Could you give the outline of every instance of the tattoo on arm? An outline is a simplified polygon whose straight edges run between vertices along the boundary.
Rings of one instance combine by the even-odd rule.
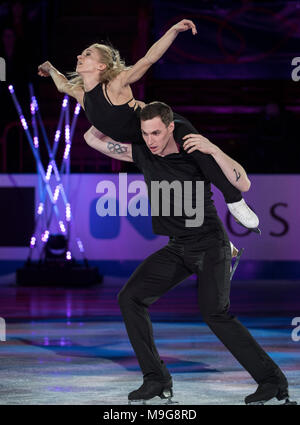
[[[127,147],[122,145],[118,143],[108,142],[107,145],[108,150],[113,153],[116,154],[122,154],[128,151]]]
[[[240,179],[241,175],[238,171],[237,172],[235,168],[233,171],[235,172],[236,177],[236,181],[238,181]]]

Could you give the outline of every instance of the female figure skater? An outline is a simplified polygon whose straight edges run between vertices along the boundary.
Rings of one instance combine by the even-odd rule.
[[[62,74],[48,61],[38,67],[38,75],[46,77],[51,76],[58,90],[75,98],[82,105],[88,119],[94,127],[105,135],[118,142],[143,143],[140,127],[139,114],[145,103],[133,98],[130,85],[140,79],[154,63],[158,61],[170,46],[179,33],[191,29],[194,36],[198,33],[192,21],[185,19],[170,28],[149,50],[144,57],[131,67],[127,67],[121,59],[118,50],[103,44],[94,44],[84,50],[82,54],[77,56],[76,72],[70,81]],[[259,220],[255,213],[248,207],[241,195],[241,191],[248,191],[250,184],[244,169],[235,161],[236,166],[226,178],[215,160],[209,155],[202,154],[199,147],[192,154],[193,158],[197,161],[206,176],[223,194],[229,210],[238,222],[249,229],[257,232]],[[175,139],[182,147],[184,135],[199,133],[189,122],[178,114],[174,114],[175,130]]]

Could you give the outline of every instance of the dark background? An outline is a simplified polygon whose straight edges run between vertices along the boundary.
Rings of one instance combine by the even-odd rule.
[[[7,71],[6,83],[0,81],[0,142],[1,154],[0,173],[36,172],[34,161],[7,88],[7,84],[14,84],[16,93],[26,117],[30,122],[28,81],[34,84],[42,115],[51,141],[58,120],[63,94],[58,93],[51,79],[37,77],[37,66],[48,59],[62,73],[74,70],[77,54],[90,44],[96,42],[110,42],[118,49],[128,65],[134,64],[165,31],[182,18],[192,19],[197,26],[198,35],[193,37],[190,31],[179,35],[169,50],[141,81],[132,86],[136,98],[146,101],[161,100],[171,105],[174,110],[188,118],[198,130],[244,166],[248,173],[298,173],[298,137],[297,125],[300,113],[300,83],[292,80],[292,59],[300,54],[299,46],[300,30],[300,1],[223,1],[217,0],[161,1],[157,0],[124,2],[43,0],[39,1],[26,1],[0,2],[0,56],[6,59]],[[72,147],[71,172],[139,172],[133,164],[112,160],[94,151],[84,143],[83,135],[89,125],[81,110]],[[47,160],[46,150],[41,147],[43,159]],[[71,100],[72,110],[76,103]]]

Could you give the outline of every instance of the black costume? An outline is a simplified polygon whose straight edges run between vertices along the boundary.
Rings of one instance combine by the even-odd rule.
[[[150,184],[154,181],[180,181],[183,188],[186,181],[204,181],[204,223],[197,228],[185,226],[185,216],[176,216],[171,212],[175,201],[170,198],[171,216],[152,216],[153,229],[155,233],[170,236],[169,243],[164,247],[151,255],[139,265],[117,296],[128,334],[143,374],[144,382],[166,383],[168,390],[172,385],[170,374],[164,363],[160,358],[154,342],[152,326],[148,311],[148,307],[168,291],[190,275],[196,273],[198,277],[198,295],[199,306],[204,320],[215,334],[258,384],[281,379],[285,391],[287,387],[286,379],[277,365],[259,345],[244,326],[229,312],[231,249],[227,234],[218,216],[211,197],[210,182],[221,190],[227,203],[237,202],[242,199],[241,193],[229,182],[212,156],[196,151],[189,154],[182,148],[184,134],[199,133],[187,120],[174,112],[175,125],[174,138],[180,147],[180,152],[167,155],[163,157],[153,155],[143,141],[140,127],[139,106],[135,110],[127,104],[113,105],[109,100],[106,89],[100,82],[94,89],[85,93],[84,102],[86,115],[92,125],[115,141],[131,143],[133,160],[143,174],[148,188],[150,203],[151,197]],[[139,398],[140,389],[130,394],[129,399]],[[193,201],[196,197],[194,184],[192,195]],[[105,98],[103,88],[106,92]]]
[[[139,114],[141,109],[139,106],[135,109],[127,104],[133,99],[122,105],[113,105],[109,100],[105,85],[99,82],[92,90],[85,92],[84,101],[85,113],[90,123],[100,131],[114,140],[118,142],[137,144],[144,143],[141,131]],[[241,192],[232,185],[225,176],[221,169],[212,156],[198,151],[193,151],[190,155],[200,166],[204,176],[218,188],[223,193],[226,203],[233,203],[242,200]],[[174,113],[174,121],[175,125],[174,136],[176,142],[182,146],[183,142],[182,137],[190,133],[198,133],[198,131],[194,128],[190,122],[178,114]],[[105,98],[104,91],[107,93]]]
[[[140,365],[145,380],[168,382],[170,375],[164,363],[160,358],[154,343],[152,326],[147,308],[168,291],[190,275],[196,273],[198,277],[198,286],[199,306],[204,320],[215,334],[258,384],[280,373],[280,369],[254,339],[245,327],[232,315],[228,312],[229,307],[231,250],[228,237],[211,200],[210,184],[201,173],[201,169],[196,172],[197,166],[192,164],[188,154],[184,152],[170,154],[163,157],[153,155],[145,145],[133,144],[132,149],[133,159],[144,175],[148,187],[150,203],[151,199],[149,188],[151,181],[160,181],[165,179],[170,182],[176,180],[182,183],[200,178],[205,181],[205,217],[202,226],[198,228],[186,228],[182,217],[152,216],[153,232],[170,236],[169,244],[151,255],[139,265],[120,292],[118,296],[119,303],[130,340]]]

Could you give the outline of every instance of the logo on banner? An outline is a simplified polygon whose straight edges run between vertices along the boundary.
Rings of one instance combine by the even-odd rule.
[[[94,199],[90,206],[90,216],[89,220],[90,226],[90,232],[93,237],[99,239],[114,239],[118,237],[120,233],[121,229],[121,222],[122,218],[120,215],[112,216],[107,215],[103,217],[99,216],[96,211],[98,199]],[[128,221],[131,225],[144,239],[149,240],[155,240],[158,236],[153,233],[152,226],[152,221],[151,216],[141,216],[141,215],[134,217],[130,215],[123,218]],[[116,204],[116,210],[119,211],[119,202],[117,199]],[[147,198],[141,202],[148,202]]]

